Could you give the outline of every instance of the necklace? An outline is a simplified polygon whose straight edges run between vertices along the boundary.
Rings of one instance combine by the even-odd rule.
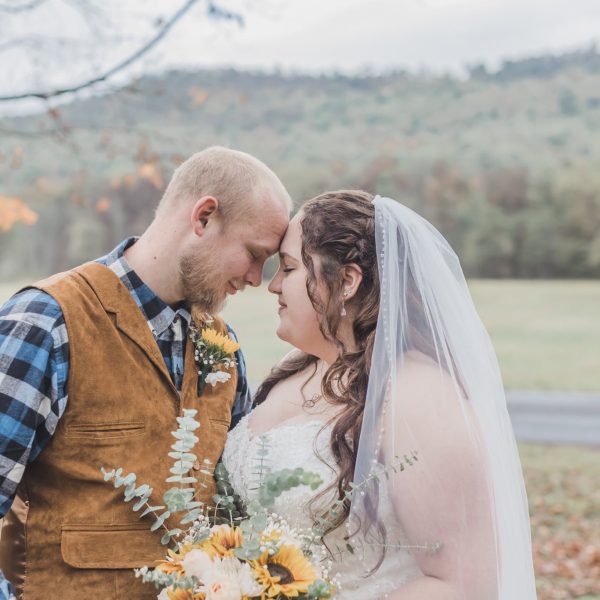
[[[314,408],[314,406],[323,398],[323,394],[316,393],[309,399],[305,399],[303,403],[303,408]]]

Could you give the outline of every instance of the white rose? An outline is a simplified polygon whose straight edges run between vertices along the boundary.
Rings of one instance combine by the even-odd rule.
[[[225,575],[217,581],[215,581],[209,586],[204,587],[206,600],[241,600],[242,596],[242,593],[236,580],[227,579]]]
[[[168,594],[169,588],[164,588],[157,597],[157,600],[169,600],[169,598]]]
[[[260,595],[263,590],[263,588],[256,580],[249,564],[244,563],[239,565],[237,572],[238,581],[243,595],[248,596],[255,596]]]
[[[241,562],[236,557],[226,557],[222,559],[215,559],[208,570],[204,572],[203,586],[199,589],[206,594],[206,600],[239,600],[244,596],[254,596],[259,595],[262,591],[262,587],[255,580],[249,565]]]
[[[214,387],[218,383],[223,383],[228,381],[232,377],[229,373],[221,371],[215,371],[217,372],[209,373],[206,377],[206,383],[210,384]]]
[[[197,577],[199,580],[204,581],[207,572],[211,570],[213,566],[210,558],[203,550],[193,549],[185,555],[181,563],[186,575]]]

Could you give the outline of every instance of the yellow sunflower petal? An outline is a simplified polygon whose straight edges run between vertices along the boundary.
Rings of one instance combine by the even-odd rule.
[[[217,346],[228,354],[234,354],[241,346],[228,335],[224,335],[211,328],[206,328],[202,330],[201,337],[207,344]]]
[[[257,579],[266,589],[267,597],[272,598],[280,594],[288,597],[296,597],[301,593],[306,593],[309,587],[316,579],[317,575],[313,566],[300,549],[292,545],[282,545],[273,557],[265,553],[251,565]]]

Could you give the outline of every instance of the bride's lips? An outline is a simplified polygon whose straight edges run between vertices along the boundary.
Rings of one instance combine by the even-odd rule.
[[[279,302],[279,308],[278,312],[281,313],[281,311],[287,307],[287,305],[281,302]]]

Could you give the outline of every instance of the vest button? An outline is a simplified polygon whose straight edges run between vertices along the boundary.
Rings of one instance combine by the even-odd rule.
[[[199,461],[200,460],[196,460],[193,466],[193,470],[198,471],[199,469],[200,471],[201,465]]]

